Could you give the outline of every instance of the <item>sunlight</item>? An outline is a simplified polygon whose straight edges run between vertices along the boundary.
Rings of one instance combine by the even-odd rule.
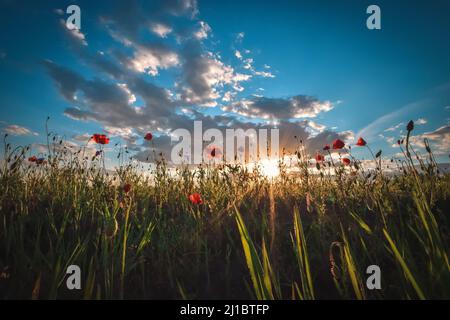
[[[279,169],[278,161],[276,160],[264,159],[259,162],[262,172],[265,176],[270,177],[270,178],[278,176],[280,172]]]

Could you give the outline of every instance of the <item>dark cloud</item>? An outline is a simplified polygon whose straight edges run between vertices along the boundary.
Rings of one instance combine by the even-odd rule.
[[[49,74],[55,81],[56,86],[58,87],[59,91],[64,98],[70,101],[74,101],[75,94],[79,87],[84,84],[84,80],[81,76],[74,72],[64,67],[56,65],[56,64],[46,59],[43,63],[47,70]]]

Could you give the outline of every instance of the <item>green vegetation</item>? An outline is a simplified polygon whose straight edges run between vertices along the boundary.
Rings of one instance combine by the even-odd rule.
[[[323,161],[316,164],[320,174],[313,174],[307,169],[310,159],[302,152],[297,153],[299,173],[290,175],[281,163],[279,175],[273,179],[265,177],[260,170],[248,171],[244,166],[229,164],[218,166],[204,164],[194,170],[183,166],[177,168],[175,175],[169,173],[166,162],[161,158],[153,175],[143,175],[139,166],[131,163],[123,165],[113,173],[105,171],[102,159],[82,158],[82,152],[70,150],[55,136],[44,161],[28,162],[28,148],[11,148],[5,136],[5,153],[0,175],[0,298],[38,298],[43,299],[66,298],[104,299],[113,298],[196,298],[315,299],[450,299],[450,268],[448,259],[449,241],[450,175],[439,172],[431,151],[420,157],[406,141],[405,158],[392,164],[398,166],[399,175],[389,176],[382,171],[380,160],[376,170],[369,172],[362,162],[353,158],[349,167]],[[70,291],[65,285],[66,269],[71,263],[80,266],[82,273],[82,289]],[[368,290],[366,286],[366,268],[373,264],[380,266],[382,290]],[[197,192],[202,198],[195,203],[188,196]],[[335,166],[336,175],[327,175],[327,168]]]

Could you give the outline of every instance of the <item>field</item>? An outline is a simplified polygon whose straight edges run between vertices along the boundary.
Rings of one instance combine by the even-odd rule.
[[[129,161],[113,172],[104,170],[101,156],[94,159],[82,157],[82,152],[66,148],[58,136],[50,136],[49,151],[44,160],[29,159],[30,153],[27,148],[10,146],[5,136],[5,151],[0,180],[0,298],[49,299],[279,299],[450,299],[449,237],[450,175],[439,171],[431,150],[421,156],[406,142],[402,142],[403,158],[392,160],[391,166],[396,168],[397,175],[386,175],[381,166],[369,171],[363,162],[352,158],[348,167],[328,160],[318,162],[315,175],[308,168],[317,166],[300,147],[296,155],[298,171],[295,175],[288,172],[281,162],[279,175],[270,178],[258,170],[248,171],[244,165],[227,164],[219,166],[204,164],[194,170],[186,166],[177,167],[175,175],[170,173],[166,161],[161,158],[153,175],[143,174],[139,165]],[[66,268],[74,263],[82,270],[82,290],[68,290],[66,286]],[[366,285],[368,265],[379,265],[381,272],[381,290],[369,290]],[[381,156],[376,154],[373,161],[381,164]],[[330,176],[330,168],[336,172]]]

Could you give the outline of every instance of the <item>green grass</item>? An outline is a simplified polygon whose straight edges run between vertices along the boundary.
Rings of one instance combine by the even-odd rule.
[[[392,178],[379,169],[370,174],[364,164],[355,160],[352,166],[344,169],[336,164],[337,175],[327,175],[328,167],[335,164],[319,165],[320,174],[312,175],[306,169],[309,160],[306,154],[297,154],[299,174],[288,174],[284,166],[280,165],[281,175],[275,179],[268,179],[258,171],[250,172],[240,165],[213,166],[205,164],[193,170],[181,165],[174,176],[169,174],[166,162],[161,158],[152,177],[142,174],[139,164],[125,163],[113,173],[105,173],[102,159],[81,158],[82,151],[62,147],[57,136],[50,145],[46,164],[37,165],[26,162],[30,153],[27,148],[12,148],[5,139],[5,153],[0,175],[0,298],[50,299],[61,298],[93,299],[128,298],[154,298],[197,299],[201,298],[258,299],[450,299],[450,268],[448,260],[449,241],[450,175],[439,173],[431,151],[414,160],[416,153],[410,145],[405,158],[392,163],[402,173]],[[82,290],[69,291],[65,284],[67,265],[79,265],[82,271]],[[372,264],[380,265],[382,290],[366,289],[366,268]],[[203,204],[193,205],[187,197],[194,192],[201,193]],[[125,183],[132,185],[128,194],[122,189]]]

